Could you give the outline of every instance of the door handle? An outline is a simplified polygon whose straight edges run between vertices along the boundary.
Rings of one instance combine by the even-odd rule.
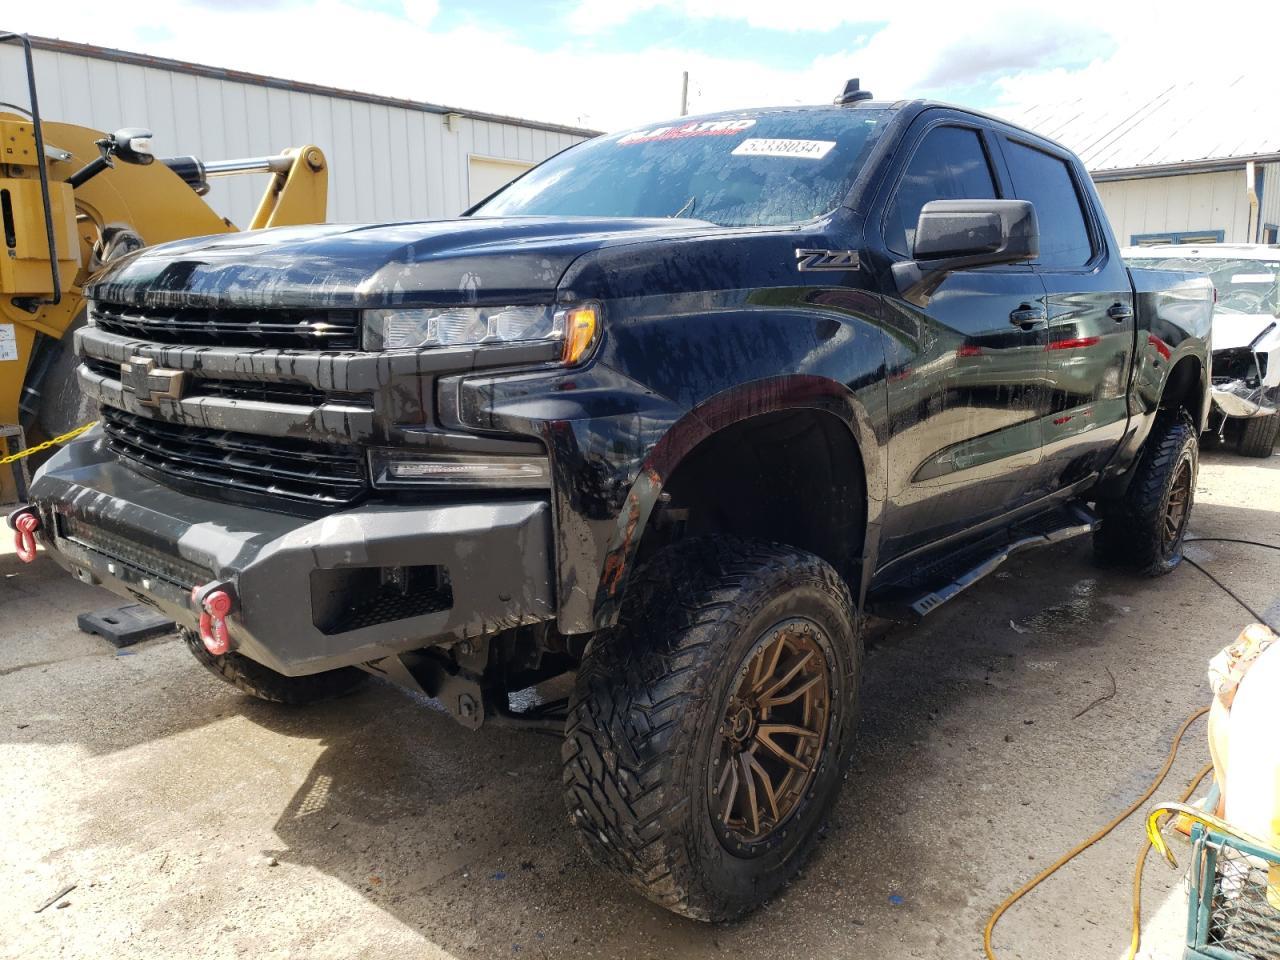
[[[1132,308],[1126,304],[1120,303],[1115,303],[1107,311],[1107,315],[1112,319],[1118,323],[1130,319],[1134,316]]]
[[[1035,324],[1047,321],[1047,314],[1043,306],[1026,304],[1022,305],[1010,312],[1009,319],[1011,324],[1027,329]]]

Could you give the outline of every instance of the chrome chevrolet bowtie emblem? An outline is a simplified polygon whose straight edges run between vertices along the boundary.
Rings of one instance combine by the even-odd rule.
[[[133,394],[140,404],[156,405],[160,399],[181,400],[185,385],[185,371],[155,367],[155,360],[136,356],[121,364],[121,381],[123,389]]]

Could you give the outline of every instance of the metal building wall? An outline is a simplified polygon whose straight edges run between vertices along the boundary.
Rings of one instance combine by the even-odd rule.
[[[1244,175],[1241,171],[1220,172],[1097,182],[1097,189],[1118,240],[1123,246],[1138,242],[1133,238],[1144,235],[1191,231],[1223,231],[1223,242],[1249,242],[1249,206]]]
[[[1260,200],[1260,220],[1264,233],[1270,228],[1275,228],[1278,239],[1280,239],[1280,163],[1272,163],[1264,166],[1263,173],[1263,185],[1262,196]]]
[[[468,208],[468,159],[469,155],[535,163],[585,138],[587,132],[454,114],[314,91],[301,84],[282,89],[262,83],[206,75],[163,62],[150,66],[123,59],[52,49],[35,49],[34,56],[41,111],[45,118],[107,130],[139,125],[153,130],[157,156],[192,155],[211,160],[265,155],[310,142],[322,147],[330,163],[328,220],[335,222],[429,219],[453,216]],[[241,226],[249,222],[266,182],[262,175],[215,179],[208,199],[215,210]],[[26,105],[26,81],[19,47],[0,45],[0,100]]]

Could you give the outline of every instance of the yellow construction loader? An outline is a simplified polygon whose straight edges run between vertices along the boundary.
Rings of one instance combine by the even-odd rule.
[[[288,149],[278,156],[210,162],[191,157],[156,159],[150,151],[150,131],[131,127],[109,134],[76,125],[41,121],[29,42],[25,36],[0,33],[0,42],[20,43],[26,56],[28,110],[7,101],[0,104],[0,352],[0,464],[13,455],[71,429],[93,414],[82,409],[70,348],[70,332],[84,319],[83,283],[103,264],[142,246],[183,238],[236,231],[237,227],[216,213],[203,199],[210,177],[257,172],[272,175],[249,229],[322,222],[326,215],[327,169],[322,150],[311,145]],[[0,504],[24,497],[31,457],[0,466]],[[0,91],[0,101],[15,99],[11,91]]]

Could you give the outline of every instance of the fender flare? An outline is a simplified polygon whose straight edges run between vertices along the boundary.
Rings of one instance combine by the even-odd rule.
[[[614,625],[642,536],[665,484],[689,454],[704,441],[729,426],[763,414],[803,409],[821,411],[838,418],[849,430],[861,458],[867,497],[867,519],[864,546],[864,573],[873,567],[879,514],[885,499],[886,475],[883,444],[878,440],[866,409],[846,386],[823,376],[792,374],[748,382],[711,396],[676,421],[651,450],[629,491],[606,550],[592,615],[598,628]],[[859,603],[866,583],[859,590]]]

